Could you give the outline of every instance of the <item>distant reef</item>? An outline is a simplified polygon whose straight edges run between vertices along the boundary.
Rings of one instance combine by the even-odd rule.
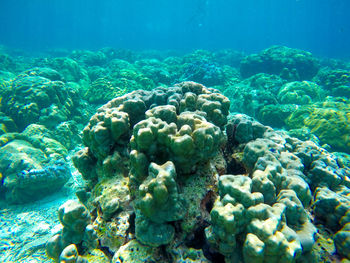
[[[46,256],[56,262],[269,262],[333,262],[350,257],[350,62],[315,57],[310,52],[281,46],[273,46],[253,55],[231,50],[210,51],[196,50],[186,54],[175,51],[136,51],[106,48],[95,51],[81,50],[53,50],[35,55],[0,47],[0,198],[10,205],[32,202],[73,185],[72,162],[83,178],[75,192],[78,199],[68,201],[58,208],[58,217],[60,224],[46,244]]]

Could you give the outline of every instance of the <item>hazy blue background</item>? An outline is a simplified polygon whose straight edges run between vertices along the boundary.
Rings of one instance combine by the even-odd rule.
[[[0,0],[0,44],[29,49],[65,48],[74,49],[86,48],[93,49],[108,46],[119,48],[142,49],[209,49],[230,48],[250,52],[258,51],[274,44],[280,44],[311,51],[318,55],[337,57],[350,58],[350,0],[175,0],[171,1],[163,0],[20,0]]]

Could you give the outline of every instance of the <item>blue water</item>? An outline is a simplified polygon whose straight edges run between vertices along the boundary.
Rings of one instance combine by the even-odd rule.
[[[32,50],[38,50],[56,48],[81,49],[96,49],[107,46],[118,48],[143,49],[210,49],[229,48],[249,52],[256,52],[275,44],[279,44],[311,51],[317,55],[342,58],[350,58],[350,21],[349,17],[350,0],[178,0],[174,1],[158,0],[7,0],[0,0],[0,44]]]

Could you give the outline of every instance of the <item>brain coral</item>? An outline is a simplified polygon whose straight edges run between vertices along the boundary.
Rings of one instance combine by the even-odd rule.
[[[307,128],[320,139],[321,143],[330,145],[335,150],[349,153],[350,145],[350,105],[348,100],[339,100],[329,99],[322,103],[317,103],[300,107],[287,118],[286,122],[289,128],[293,129],[300,128]]]
[[[33,75],[22,74],[19,75],[9,83],[6,93],[4,94],[1,107],[4,112],[14,120],[20,130],[22,130],[28,125],[34,123],[40,123],[45,125],[48,127],[54,127],[59,123],[68,120],[76,112],[78,104],[76,93],[67,86],[62,81],[52,81],[44,77]]]

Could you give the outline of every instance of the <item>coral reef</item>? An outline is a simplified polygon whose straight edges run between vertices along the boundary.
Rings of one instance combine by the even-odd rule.
[[[7,202],[12,203],[22,203],[37,200],[58,190],[67,182],[70,177],[70,171],[64,159],[68,151],[58,142],[47,137],[37,136],[32,136],[29,128],[22,133],[6,133],[0,137],[1,146],[0,149],[0,162],[1,184],[0,191],[4,196]]]
[[[259,54],[253,54],[246,57],[241,61],[240,70],[242,77],[246,78],[258,73],[265,73],[278,75],[287,80],[311,80],[317,73],[319,69],[319,61],[309,52],[282,46],[274,46],[260,52]]]
[[[174,239],[175,229],[169,222],[178,221],[185,218],[183,207],[190,205],[185,197],[193,187],[191,180],[182,183],[183,190],[179,193],[179,178],[190,175],[199,171],[200,167],[204,166],[218,153],[225,142],[225,137],[222,131],[226,122],[230,102],[222,95],[193,82],[185,82],[170,88],[157,88],[150,92],[142,91],[137,91],[115,99],[100,108],[98,113],[92,117],[88,126],[84,129],[83,140],[88,148],[82,149],[73,159],[74,163],[86,179],[90,180],[92,186],[109,176],[124,176],[123,170],[118,168],[118,164],[130,166],[129,179],[129,186],[131,195],[134,200],[134,208],[136,213],[135,230],[136,237],[141,243],[153,246],[157,246],[170,243]],[[109,173],[105,172],[110,161],[114,162],[117,166],[112,163],[113,170]],[[120,211],[127,209],[126,203],[120,205]],[[126,151],[129,144],[131,148],[130,158]],[[187,227],[195,227],[192,221]],[[196,199],[197,205],[199,207],[200,200]],[[95,186],[100,188],[100,183]]]
[[[258,118],[260,112],[264,106],[276,105],[278,102],[277,94],[281,87],[285,84],[285,80],[276,75],[271,75],[264,73],[259,73],[239,82],[232,85],[223,91],[223,94],[230,99],[231,103],[230,112],[239,112],[247,114],[252,117]]]
[[[20,131],[24,130],[27,125],[34,123],[40,123],[45,125],[50,128],[54,127],[59,123],[72,118],[72,116],[79,113],[77,108],[79,104],[78,96],[61,81],[52,81],[46,78],[36,75],[35,76],[24,74],[20,74],[10,82],[2,99],[1,110],[13,119]]]
[[[228,257],[237,257],[241,255],[232,255],[232,246],[237,246],[236,238],[241,242],[237,244],[242,247],[242,253],[246,262],[260,262],[265,250],[264,240],[268,235],[259,236],[263,232],[258,232],[258,239],[250,234],[254,234],[259,228],[261,221],[255,221],[251,227],[247,226],[248,231],[239,232],[246,220],[240,220],[242,213],[247,206],[245,202],[249,203],[247,215],[242,218],[248,219],[250,215],[258,215],[263,212],[249,212],[254,203],[258,200],[264,205],[259,204],[261,211],[265,209],[272,209],[270,213],[264,212],[264,216],[260,216],[259,220],[271,220],[281,213],[286,213],[281,218],[285,225],[277,224],[275,231],[286,227],[288,235],[295,232],[287,241],[301,242],[297,246],[289,244],[289,248],[294,247],[293,257],[289,257],[289,263],[300,256],[300,247],[304,253],[311,250],[316,230],[310,221],[309,210],[313,210],[316,222],[320,223],[335,232],[335,245],[339,254],[348,257],[347,244],[347,227],[348,217],[346,213],[349,208],[348,198],[350,169],[342,164],[342,161],[310,141],[304,142],[280,133],[267,129],[261,137],[244,144],[242,160],[249,172],[249,178],[236,175],[221,176],[219,183],[219,196],[211,213],[213,225],[208,229],[208,235],[215,243],[219,245],[218,250],[226,251]],[[269,261],[279,262],[278,253],[283,253],[281,247],[277,250],[270,250],[268,246],[268,257],[276,255],[275,259],[269,258]],[[238,129],[227,131],[235,133],[227,138],[233,138],[237,141],[245,141]],[[226,222],[234,227],[234,232],[223,231]],[[240,235],[247,233],[245,241]],[[229,206],[233,213],[227,214]],[[250,121],[252,128],[255,121]],[[264,229],[273,230],[270,226]],[[242,119],[238,114],[236,119]],[[268,232],[273,235],[278,232]],[[271,245],[281,243],[267,243]],[[246,126],[248,122],[243,119]],[[222,209],[225,205],[228,209]],[[233,119],[237,125],[237,120]]]
[[[217,65],[207,60],[199,60],[188,63],[187,63],[184,69],[184,72],[181,78],[183,80],[196,81],[208,86],[213,86],[222,84],[224,80],[223,70]]]
[[[338,69],[322,68],[319,72],[314,78],[314,81],[321,85],[325,90],[329,91],[330,95],[334,96],[345,97],[350,98],[350,70]]]
[[[281,87],[281,88],[278,93],[278,99],[281,104],[294,104],[303,105],[318,101],[321,99],[321,92],[319,87],[314,83],[309,81],[305,81],[299,82],[300,81],[296,81],[294,82],[290,82]]]
[[[232,50],[196,50],[187,54],[176,51],[136,51],[108,48],[93,51],[56,49],[34,57],[18,50],[12,52],[0,46],[0,201],[3,207],[0,212],[1,262],[47,262],[47,255],[55,262],[333,262],[350,259],[350,213],[349,98],[349,64],[339,60],[316,59],[310,52],[279,46],[275,46],[249,56]],[[23,207],[35,207],[36,213],[27,212]],[[51,211],[57,210],[59,215],[56,219]],[[203,83],[206,87],[191,80]]]
[[[63,228],[60,233],[55,235],[47,242],[46,251],[48,256],[58,262],[69,259],[72,262],[87,262],[87,260],[81,259],[78,253],[76,245],[77,245],[83,249],[92,249],[97,247],[97,234],[90,223],[91,219],[89,212],[85,207],[76,201],[71,200],[68,201],[59,208],[58,215],[60,221],[63,226]]]
[[[166,255],[158,249],[165,245],[173,259],[177,258],[176,245],[183,242],[191,244],[194,231],[205,231],[205,239],[197,248],[202,248],[207,258],[224,257],[226,261],[261,262],[279,262],[282,257],[286,263],[310,258],[316,262],[321,255],[314,253],[317,233],[311,212],[315,214],[315,220],[328,227],[330,223],[324,221],[329,213],[340,215],[333,219],[336,249],[340,255],[347,256],[348,217],[345,213],[349,203],[342,200],[343,208],[335,201],[330,206],[320,193],[325,185],[330,193],[324,196],[338,196],[337,201],[347,197],[349,169],[338,164],[337,158],[313,143],[301,141],[256,122],[253,118],[240,114],[230,116],[228,125],[226,121],[229,107],[228,100],[216,91],[192,82],[184,82],[168,89],[158,88],[150,92],[138,91],[114,99],[99,109],[85,129],[83,138],[86,146],[74,158],[74,162],[88,182],[89,198],[80,198],[90,209],[99,208],[98,233],[105,227],[104,235],[111,237],[104,242],[111,244],[114,235],[107,229],[123,218],[136,228],[133,233],[120,232],[132,240],[114,247],[114,262],[120,262],[121,258],[129,258],[124,253],[134,247],[146,258],[167,262]],[[124,181],[125,193],[106,195],[110,180]],[[215,189],[217,184],[218,196],[202,189]],[[125,147],[130,147],[130,155],[125,152]],[[123,198],[129,192],[131,199]],[[227,140],[223,132],[226,127]],[[222,175],[226,171],[234,174]],[[192,195],[200,189],[199,195]],[[210,247],[209,251],[205,250],[206,245]],[[227,150],[222,151],[224,144]]]
[[[88,89],[84,95],[84,96],[89,102],[99,104],[103,104],[109,101],[110,98],[117,97],[125,94],[126,92],[126,88],[122,89],[118,87],[114,87],[112,83],[112,82],[105,78],[98,78],[92,82]]]
[[[349,119],[349,111],[350,113],[349,101],[344,99],[335,99],[329,98],[321,103],[316,103],[304,106],[297,109],[286,119],[286,123],[290,129],[307,128],[320,139],[321,144],[328,144],[334,151],[343,151],[349,153],[350,145],[349,136],[350,132]]]

